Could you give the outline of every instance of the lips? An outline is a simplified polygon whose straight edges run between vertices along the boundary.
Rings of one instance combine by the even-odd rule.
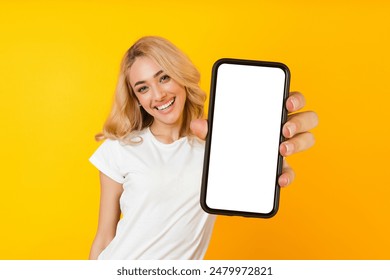
[[[160,111],[165,110],[173,105],[175,101],[175,97],[173,98],[164,104],[160,106],[155,106],[154,108]]]

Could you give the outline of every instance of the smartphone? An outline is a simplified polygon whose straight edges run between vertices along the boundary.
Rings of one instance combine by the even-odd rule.
[[[213,214],[268,218],[274,216],[278,211],[280,188],[277,181],[282,169],[283,159],[279,152],[279,146],[283,139],[281,131],[287,117],[285,103],[289,93],[290,72],[287,66],[282,63],[225,58],[218,60],[213,66],[208,117],[209,128],[206,142],[200,201],[202,208],[207,212]]]

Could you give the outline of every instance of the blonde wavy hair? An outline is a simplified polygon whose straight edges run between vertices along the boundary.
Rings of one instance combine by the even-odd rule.
[[[199,86],[200,74],[191,61],[185,54],[169,41],[163,38],[155,36],[147,36],[141,38],[137,41],[128,49],[123,58],[121,64],[119,77],[115,93],[113,105],[109,116],[104,124],[103,131],[95,136],[96,140],[111,139],[120,140],[127,144],[138,142],[133,139],[141,130],[149,126],[153,123],[153,117],[148,114],[143,108],[138,105],[138,101],[134,92],[130,84],[130,68],[138,57],[147,57],[153,60],[161,67],[164,72],[178,83],[186,88],[186,100],[183,113],[183,121],[180,133],[181,136],[194,136],[190,130],[190,121],[203,117],[206,94]]]

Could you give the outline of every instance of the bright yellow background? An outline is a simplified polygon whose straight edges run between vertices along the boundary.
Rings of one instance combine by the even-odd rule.
[[[292,156],[289,160],[298,174],[293,186],[282,190],[280,210],[276,217],[268,220],[219,216],[207,257],[211,259],[390,259],[390,185],[388,161],[390,154],[388,139],[389,133],[390,6],[389,1],[286,1],[105,1],[65,1],[0,1],[0,87],[1,171],[0,218],[0,259],[87,259],[97,223],[99,191],[98,173],[87,160],[99,144],[94,141],[94,134],[99,131],[109,110],[122,55],[137,38],[144,35],[159,35],[170,39],[189,55],[202,73],[202,87],[208,91],[212,63],[218,58],[227,57],[280,61],[289,65],[292,74],[291,89],[303,91],[307,99],[307,109],[318,111],[321,123],[314,131],[317,141],[315,147],[308,152]],[[237,97],[238,107],[250,101]]]

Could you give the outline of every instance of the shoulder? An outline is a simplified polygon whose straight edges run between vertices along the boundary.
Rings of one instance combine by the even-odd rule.
[[[93,154],[90,159],[93,160],[105,160],[115,158],[119,158],[120,156],[123,152],[123,147],[122,145],[118,140],[106,139],[100,145]]]
[[[119,140],[109,139],[105,139],[102,144],[99,146],[97,150],[108,150],[112,152],[116,150],[119,150],[123,148],[123,142],[122,144]]]
[[[130,148],[139,147],[144,141],[146,137],[147,139],[147,131],[148,130],[144,129],[142,130],[133,132],[125,138],[123,139],[114,139],[108,138],[104,140],[104,141],[99,148],[108,149],[114,149],[121,150]]]
[[[194,137],[189,137],[186,142],[186,150],[188,150],[191,154],[192,156],[199,157],[203,158],[205,149],[205,141],[198,139],[200,138]]]
[[[190,137],[189,139],[188,137],[188,142],[193,148],[198,149],[202,149],[202,151],[205,147],[205,141],[200,139],[197,137]]]

